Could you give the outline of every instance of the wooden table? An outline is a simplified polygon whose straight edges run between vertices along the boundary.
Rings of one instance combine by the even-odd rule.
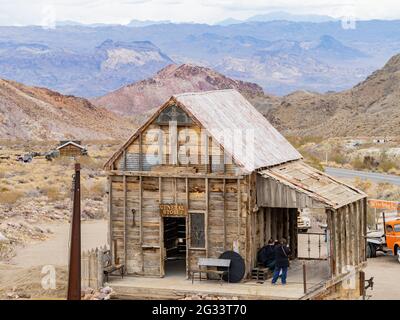
[[[201,274],[204,273],[208,274],[211,273],[219,275],[220,279],[218,280],[222,281],[223,279],[222,280],[223,275],[227,273],[228,277],[228,283],[229,281],[229,276],[230,278],[229,270],[231,262],[231,260],[229,259],[206,258],[199,258],[198,267],[200,267],[196,270],[191,270],[192,284],[194,280],[194,275],[195,273],[199,273],[199,278],[201,282]],[[207,269],[210,267],[217,267],[227,269],[225,270],[211,270]],[[204,268],[206,269],[201,269]]]

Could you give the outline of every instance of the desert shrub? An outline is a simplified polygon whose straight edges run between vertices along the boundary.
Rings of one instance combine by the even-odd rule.
[[[303,151],[302,154],[305,159],[305,162],[311,166],[321,171],[324,171],[324,167],[321,164],[320,159],[319,159],[311,154],[307,153]]]
[[[93,197],[103,197],[105,194],[106,190],[104,181],[98,180],[90,187],[89,192],[90,190],[90,196]]]
[[[105,182],[102,180],[91,180],[88,182],[84,183],[83,182],[81,186],[82,198],[87,199],[91,199],[102,198],[105,194],[106,190],[105,186]]]
[[[12,190],[14,191],[8,191],[0,192],[0,204],[6,204],[10,205],[11,204],[15,204],[23,195],[23,193],[18,191]]]
[[[41,190],[43,194],[47,196],[47,198],[51,201],[55,201],[64,199],[66,195],[61,191],[59,187],[51,186],[46,186],[41,188]]]
[[[344,152],[339,148],[335,148],[335,149],[331,151],[330,158],[330,160],[342,165],[348,163],[348,160]]]
[[[357,170],[362,170],[366,168],[365,165],[364,161],[359,157],[357,157],[353,159],[351,163],[352,167]]]
[[[384,172],[388,172],[393,169],[395,169],[397,168],[397,164],[392,160],[387,158],[384,158],[384,159],[380,161],[378,168],[379,170]]]
[[[66,167],[72,166],[74,160],[66,157],[58,157],[53,160],[53,165],[56,165]]]
[[[93,159],[92,157],[88,156],[80,156],[82,157],[78,157],[77,162],[79,162],[81,165],[81,169],[101,170],[102,168],[103,163],[101,161]]]
[[[322,142],[323,140],[323,138],[322,137],[314,136],[307,136],[303,137],[295,136],[286,136],[287,140],[296,148],[300,148],[300,147],[309,143],[313,143],[318,144]]]
[[[358,189],[359,189],[364,192],[368,194],[372,186],[372,182],[368,180],[364,180],[359,178],[356,178],[354,181],[354,186]]]

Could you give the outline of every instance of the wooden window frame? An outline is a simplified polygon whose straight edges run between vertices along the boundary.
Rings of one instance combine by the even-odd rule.
[[[188,242],[187,240],[187,244],[189,244],[188,248],[194,250],[206,250],[206,245],[207,241],[206,240],[207,232],[206,227],[207,229],[206,220],[206,212],[201,210],[197,210],[193,211],[189,211],[188,213],[189,217],[189,224],[188,228],[190,232],[190,238]],[[202,247],[192,246],[192,214],[201,214],[203,215],[204,223],[204,246]]]

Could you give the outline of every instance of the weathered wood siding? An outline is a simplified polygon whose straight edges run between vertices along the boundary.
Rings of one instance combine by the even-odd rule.
[[[268,207],[283,208],[296,208],[300,209],[307,208],[323,208],[324,206],[319,202],[314,200],[310,197],[303,193],[299,191],[289,187],[281,183],[270,178],[266,178],[259,175],[257,175],[257,202],[258,206]]]
[[[163,225],[159,210],[159,203],[182,203],[187,204],[189,214],[186,221],[187,249],[187,269],[196,268],[199,257],[217,257],[227,250],[238,250],[244,259],[248,256],[246,245],[246,236],[251,230],[246,230],[249,208],[249,177],[218,177],[210,175],[199,178],[178,176],[168,177],[154,173],[148,176],[126,172],[125,175],[110,175],[111,186],[110,199],[110,227],[112,247],[120,262],[126,264],[128,274],[135,274],[155,276],[164,276],[164,260]],[[190,213],[203,213],[205,220],[205,248],[192,248],[190,241]],[[249,271],[251,267],[250,261],[246,261]]]
[[[331,271],[334,276],[349,272],[353,268],[360,265],[366,261],[366,239],[365,239],[367,227],[367,207],[366,198],[342,207],[336,210],[327,209],[327,218],[330,242],[329,251],[331,267]]]
[[[185,168],[187,171],[197,173],[205,173],[209,172],[229,174],[235,175],[240,174],[240,170],[229,157],[225,157],[223,149],[213,141],[210,137],[206,137],[201,128],[194,124],[190,126],[175,126],[158,125],[153,123],[149,125],[115,162],[114,166],[116,170],[141,171],[158,171],[161,166],[170,166]],[[176,141],[175,136],[174,132],[176,132]]]
[[[82,150],[78,147],[71,144],[68,145],[64,147],[59,149],[60,155],[61,156],[71,157],[78,156],[82,154]]]

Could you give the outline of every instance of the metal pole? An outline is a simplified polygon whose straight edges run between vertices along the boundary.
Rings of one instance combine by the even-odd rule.
[[[303,263],[303,282],[304,294],[308,293],[307,292],[306,274],[306,265],[304,261]]]
[[[74,183],[73,200],[73,210],[72,217],[70,253],[69,266],[68,291],[67,300],[81,300],[81,231],[80,220],[81,210],[80,179],[80,164],[76,162],[75,167]]]
[[[386,221],[385,212],[382,212],[383,224],[383,229],[385,237],[386,237]]]

